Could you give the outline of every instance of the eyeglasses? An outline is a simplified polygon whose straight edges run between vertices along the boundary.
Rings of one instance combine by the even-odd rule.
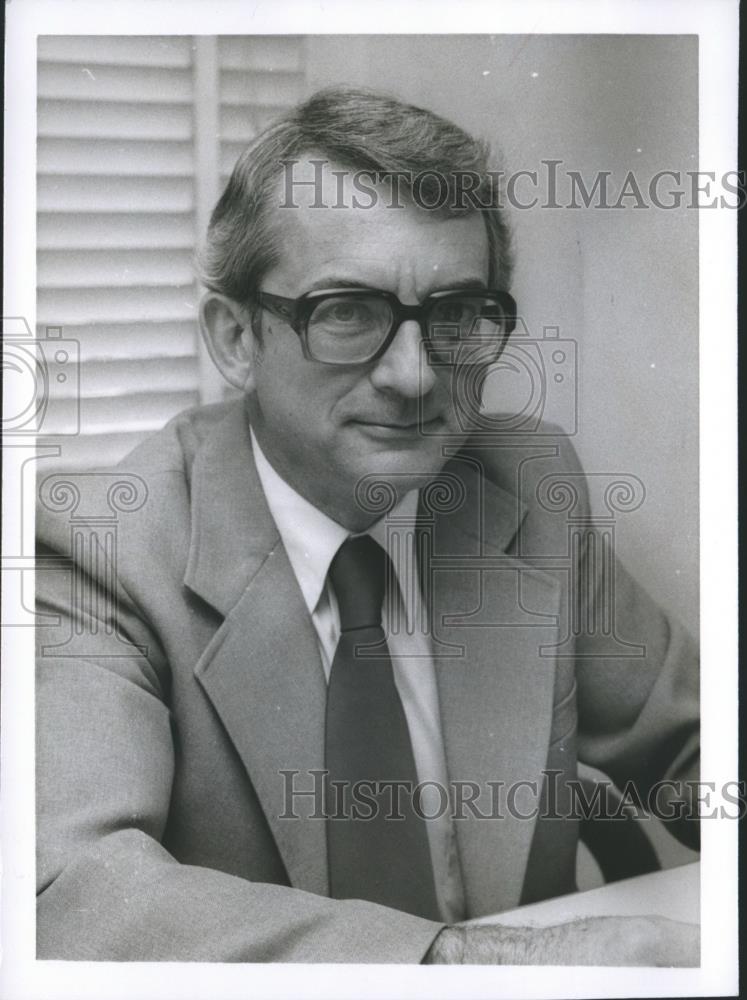
[[[385,353],[402,323],[408,319],[418,322],[431,361],[443,364],[477,363],[473,359],[479,356],[479,364],[490,364],[499,357],[516,322],[516,304],[509,292],[479,288],[437,291],[431,294],[418,306],[405,305],[391,292],[356,288],[313,291],[294,299],[259,291],[258,301],[261,306],[288,323],[300,338],[304,357],[330,365],[360,365],[375,361]]]

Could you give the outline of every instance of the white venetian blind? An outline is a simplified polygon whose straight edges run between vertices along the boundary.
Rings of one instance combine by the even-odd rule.
[[[138,442],[185,407],[220,397],[223,388],[200,348],[195,309],[199,294],[192,263],[193,252],[203,237],[208,214],[239,152],[264,124],[303,95],[302,41],[300,37],[84,36],[41,36],[38,41],[38,150],[37,157],[38,261],[37,334],[44,339],[48,328],[61,328],[62,337],[79,345],[79,378],[50,386],[51,398],[40,443],[59,446],[60,456],[43,460],[43,468],[84,468],[118,460]]]
[[[219,86],[220,163],[221,182],[225,182],[236,160],[248,141],[276,116],[302,98],[305,85],[302,40],[301,36],[275,36],[269,37],[223,36],[218,39]]]

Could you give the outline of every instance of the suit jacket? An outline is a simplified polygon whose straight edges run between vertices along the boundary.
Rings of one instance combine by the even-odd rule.
[[[298,787],[311,788],[309,773],[324,766],[325,683],[313,627],[258,481],[243,406],[234,403],[188,411],[138,448],[112,472],[52,476],[41,482],[39,515],[37,737],[38,952],[40,958],[135,960],[419,962],[442,925],[369,903],[329,900],[325,826],[308,795],[293,800],[299,816],[288,819],[288,771]],[[691,643],[615,562],[610,524],[591,522],[584,477],[566,438],[544,434],[501,444],[471,443],[450,459],[434,487],[422,490],[418,529],[422,581],[430,615],[449,781],[478,790],[481,817],[466,806],[454,822],[470,917],[573,890],[578,829],[575,820],[536,816],[520,793],[510,811],[505,800],[512,782],[564,801],[579,758],[645,790],[656,778],[685,776],[697,758],[697,664]]]

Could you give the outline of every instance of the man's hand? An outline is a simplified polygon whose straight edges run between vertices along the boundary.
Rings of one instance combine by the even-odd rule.
[[[424,960],[425,964],[576,965],[694,967],[699,964],[700,939],[698,926],[661,917],[595,917],[547,927],[505,927],[498,924],[480,926],[458,925],[444,929],[435,940]]]

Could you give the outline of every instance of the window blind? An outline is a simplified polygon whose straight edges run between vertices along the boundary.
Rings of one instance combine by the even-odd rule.
[[[61,454],[40,460],[41,471],[111,464],[182,409],[223,395],[220,381],[202,354],[195,316],[200,291],[193,272],[193,251],[203,238],[208,214],[239,153],[264,124],[303,95],[302,38],[287,36],[197,38],[192,36],[39,36],[38,45],[37,244],[37,335],[43,339],[49,328],[60,328],[62,337],[78,347],[79,378],[50,386],[51,400],[41,429],[40,444],[58,447]]]

